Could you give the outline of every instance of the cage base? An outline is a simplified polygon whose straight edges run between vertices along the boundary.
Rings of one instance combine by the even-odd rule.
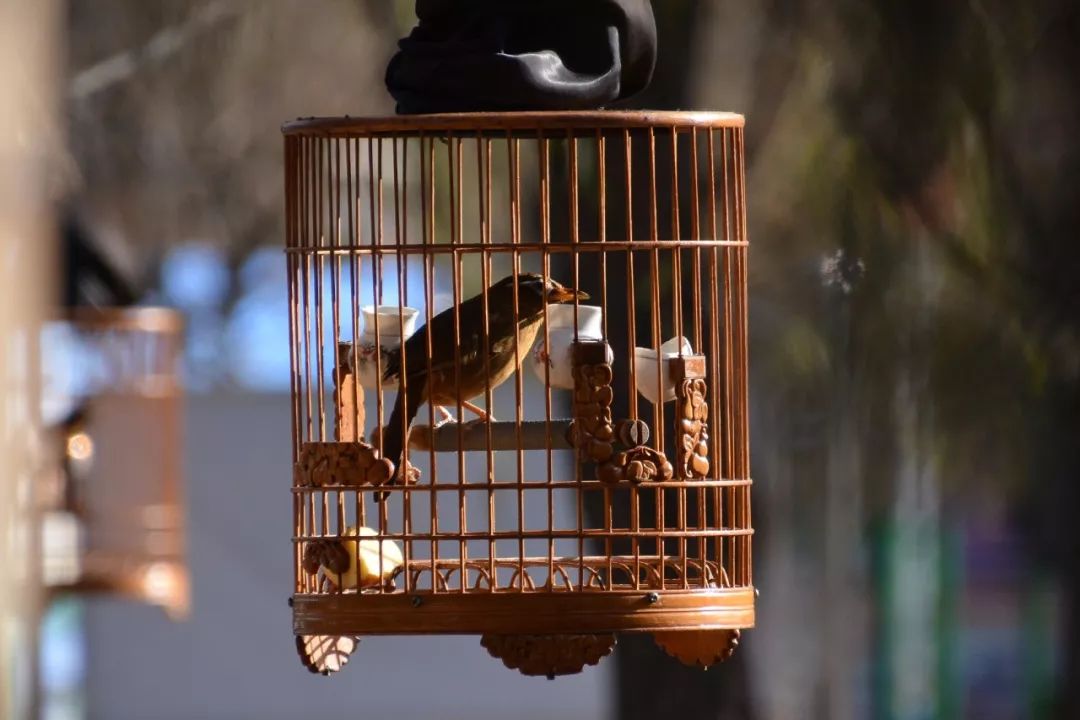
[[[750,587],[696,590],[640,591],[613,591],[457,593],[298,594],[293,596],[293,634],[345,636],[392,634],[488,634],[531,635],[588,634],[623,632],[725,630],[747,628],[754,626],[754,589]]]

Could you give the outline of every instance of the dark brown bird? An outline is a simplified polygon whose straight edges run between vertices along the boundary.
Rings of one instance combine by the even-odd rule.
[[[406,390],[399,393],[387,425],[383,431],[382,456],[393,460],[398,466],[395,482],[400,478],[405,464],[402,458],[403,435],[425,401],[439,405],[456,405],[484,393],[488,385],[493,389],[510,377],[527,355],[542,325],[545,305],[590,298],[586,293],[569,288],[533,272],[504,277],[488,289],[488,297],[490,344],[485,336],[483,318],[483,293],[459,304],[460,344],[455,343],[455,313],[452,307],[441,312],[409,338],[404,345],[406,362],[405,379]],[[400,374],[401,352],[398,348],[389,354],[384,372],[384,380]],[[515,322],[514,309],[515,278],[518,298],[518,314]],[[430,376],[427,350],[429,332],[431,337]],[[455,356],[457,360],[457,374],[455,378]]]

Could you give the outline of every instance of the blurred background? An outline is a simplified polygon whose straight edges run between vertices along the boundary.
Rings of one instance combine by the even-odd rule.
[[[346,714],[402,718],[723,718],[772,720],[1080,718],[1080,282],[1080,6],[1071,1],[655,0],[661,52],[652,86],[629,107],[730,110],[745,114],[751,260],[751,383],[757,621],[731,662],[699,674],[676,666],[645,640],[626,639],[601,667],[552,683],[506,671],[470,638],[368,638],[347,670],[330,680],[306,674],[294,654],[289,623],[289,391],[280,122],[300,116],[392,114],[382,77],[396,42],[414,23],[412,0],[33,0],[0,8],[0,88],[9,102],[0,121],[0,312],[3,468],[0,716],[14,718],[33,705],[48,719],[273,718]],[[183,311],[184,465],[192,609],[177,623],[156,608],[107,597],[37,603],[25,491],[45,456],[28,430],[43,421],[34,403],[41,352],[30,329],[60,298],[83,303],[89,294],[61,272],[77,248],[90,248],[137,303],[167,305]]]

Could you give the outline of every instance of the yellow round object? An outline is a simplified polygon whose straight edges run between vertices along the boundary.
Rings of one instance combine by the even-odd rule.
[[[343,538],[342,542],[348,552],[350,561],[348,569],[339,575],[323,567],[324,576],[339,589],[346,590],[370,587],[379,585],[391,576],[403,563],[402,551],[395,541],[389,540],[380,541],[375,539],[354,541]],[[376,537],[378,532],[368,527],[348,527],[343,534],[344,537]]]

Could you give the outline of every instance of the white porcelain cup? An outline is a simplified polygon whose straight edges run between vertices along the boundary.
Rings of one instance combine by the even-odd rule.
[[[419,310],[408,306],[400,308],[396,305],[368,305],[361,308],[363,327],[357,349],[357,362],[356,375],[360,385],[366,388],[373,388],[377,386],[375,353],[376,349],[375,337],[376,317],[378,322],[380,362],[378,367],[385,372],[388,352],[397,348],[415,332]],[[381,387],[385,389],[393,389],[397,387],[396,378],[382,383]]]
[[[693,355],[693,349],[686,337],[675,337],[662,344],[658,350],[640,347],[635,348],[636,388],[641,395],[654,404],[658,403],[658,393],[662,392],[663,402],[673,401],[675,397],[675,389],[670,370],[671,360],[682,355]],[[657,379],[658,364],[660,373],[659,384]]]
[[[572,366],[572,346],[575,339],[574,316],[574,306],[570,304],[554,304],[547,307],[548,328],[547,333],[551,349],[549,353],[546,345],[542,329],[536,346],[531,354],[531,363],[535,375],[542,382],[549,378],[552,387],[563,389],[574,389]],[[577,309],[577,339],[582,340],[603,340],[602,319],[602,307],[580,304]]]

